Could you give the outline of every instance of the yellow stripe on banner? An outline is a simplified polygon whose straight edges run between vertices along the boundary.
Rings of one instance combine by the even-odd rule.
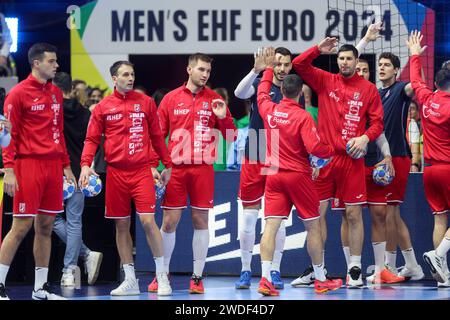
[[[0,208],[2,208],[3,198],[3,176],[0,176]],[[0,215],[1,217],[1,213]]]
[[[71,29],[71,72],[72,79],[81,79],[85,80],[88,85],[96,87],[97,86],[101,88],[109,88],[108,84],[102,76],[93,62],[90,56],[86,51],[83,44],[78,31],[74,28],[75,29]]]

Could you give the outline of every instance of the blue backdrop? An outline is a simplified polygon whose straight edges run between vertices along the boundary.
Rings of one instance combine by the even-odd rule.
[[[241,269],[238,233],[239,217],[242,213],[242,206],[236,199],[239,183],[239,172],[215,172],[215,208],[209,212],[210,244],[205,270],[206,274],[238,275]],[[421,257],[424,252],[432,249],[432,239],[433,217],[424,195],[422,174],[410,174],[405,200],[401,208],[401,214],[409,229],[418,261],[423,267],[427,277],[430,277]],[[288,276],[296,276],[311,263],[306,248],[304,226],[293,211],[290,218],[286,223],[287,238],[281,266],[282,274]],[[170,272],[192,272],[192,239],[193,229],[189,209],[185,209],[176,234],[176,244],[172,258],[170,268]],[[340,238],[341,213],[329,210],[327,214],[328,220],[328,239],[326,245],[326,263],[329,273],[333,276],[345,276],[345,260],[342,250]],[[136,219],[136,269],[142,271],[154,271],[154,264],[150,250],[147,244],[143,230],[138,219]],[[367,270],[374,263],[373,254],[370,238],[370,218],[368,210],[364,208],[363,213],[365,229],[365,237],[362,260],[363,270]],[[260,273],[259,243],[262,220],[258,218],[256,244],[253,257],[252,266],[255,275]],[[397,261],[397,267],[405,264],[399,249]],[[158,226],[162,224],[162,211],[158,208],[157,217]]]

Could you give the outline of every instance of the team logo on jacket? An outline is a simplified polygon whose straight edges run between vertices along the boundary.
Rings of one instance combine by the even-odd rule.
[[[136,112],[140,112],[140,104],[134,104],[134,111]]]
[[[52,99],[53,103],[57,104],[55,103],[57,103],[56,97],[53,93],[52,95]]]
[[[359,92],[355,92],[354,95],[354,100],[359,100],[360,96],[360,93]]]
[[[208,102],[203,102],[203,108],[206,109],[208,108],[209,104]]]

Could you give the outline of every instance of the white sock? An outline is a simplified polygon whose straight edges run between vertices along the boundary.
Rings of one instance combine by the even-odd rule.
[[[342,248],[343,248],[344,255],[345,257],[346,263],[347,269],[350,263],[350,248],[347,246],[343,246]]]
[[[314,273],[315,275],[315,279],[319,280],[320,281],[325,281],[326,279],[324,272],[324,264],[322,263],[323,264],[315,265],[313,264]]]
[[[436,254],[441,257],[446,257],[447,255],[447,253],[450,249],[450,238],[444,237],[443,239],[436,249]]]
[[[192,242],[193,254],[193,272],[195,276],[200,277],[202,276],[209,245],[209,229],[205,229],[199,230],[195,228]]]
[[[242,267],[241,271],[251,271],[251,265],[253,250],[255,242],[255,230],[258,217],[259,209],[243,209],[243,225],[241,228],[239,236],[240,238],[240,246]]]
[[[402,254],[404,258],[406,267],[409,268],[413,268],[417,267],[418,264],[415,255],[414,250],[411,246],[411,248],[404,250],[402,250]]]
[[[165,232],[161,230],[161,232],[163,243],[164,264],[164,266],[165,272],[169,273],[169,268],[172,254],[175,246],[176,238],[176,232],[168,233]]]
[[[262,277],[264,277],[270,282],[272,281],[270,273],[271,269],[271,266],[272,262],[270,261],[261,261],[262,267]]]
[[[272,263],[271,270],[277,271],[280,272],[280,267],[285,243],[286,235],[286,230],[285,225],[283,220],[280,225],[280,227],[276,235],[275,244],[275,248]]]
[[[134,280],[136,279],[134,265],[133,263],[128,263],[130,264],[123,264],[123,267],[125,275],[125,280]]]
[[[0,283],[4,284],[5,285],[6,278],[9,270],[10,266],[5,265],[1,264],[0,265]]]
[[[396,262],[397,252],[395,251],[386,251],[385,254],[385,264],[390,266],[396,268]]]
[[[384,258],[385,254],[386,242],[385,241],[383,242],[372,242],[373,249],[374,253],[375,267],[375,272],[381,272],[384,268]]]
[[[155,272],[156,274],[165,272],[164,261],[164,257],[162,256],[160,257],[154,257],[155,265]]]
[[[48,267],[35,267],[35,276],[34,291],[37,291],[42,288],[45,283],[47,282],[48,276]]]
[[[348,270],[349,270],[353,267],[356,266],[360,268],[361,268],[361,256],[351,255],[350,256],[350,262],[348,266]]]

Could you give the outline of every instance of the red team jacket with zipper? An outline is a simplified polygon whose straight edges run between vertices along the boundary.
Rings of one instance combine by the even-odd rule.
[[[53,159],[60,158],[64,167],[70,166],[70,162],[66,147],[63,131],[63,96],[61,90],[52,84],[50,81],[44,84],[40,83],[31,73],[27,78],[14,87],[7,96],[4,105],[4,114],[10,121],[12,125],[10,146],[3,149],[3,162],[5,168],[13,168],[15,158]]]
[[[421,69],[420,56],[416,55],[412,55],[410,62],[411,85],[415,92],[416,98],[421,106],[421,115],[423,128],[424,142],[424,159],[427,164],[450,164],[450,93],[439,91],[434,92],[427,87],[421,76]]]
[[[103,132],[105,136],[104,148],[105,152],[105,159],[108,165],[121,169],[134,169],[151,164],[151,148],[153,147],[161,157],[164,164],[168,169],[172,166],[166,146],[160,129],[156,111],[156,105],[153,99],[140,93],[133,91],[128,92],[124,95],[115,90],[113,94],[103,99],[95,108],[91,116],[81,159],[81,166],[90,166],[93,159]]]
[[[231,115],[227,107],[227,116],[223,119],[218,119],[214,113],[212,107],[212,100],[217,99],[224,99],[211,89],[205,87],[195,95],[184,85],[183,85],[165,95],[158,108],[158,115],[160,120],[161,130],[164,137],[170,134],[168,147],[171,158],[174,165],[189,164],[212,164],[216,158],[217,146],[220,132],[227,141],[234,141],[236,138],[235,133],[236,128]]]
[[[346,154],[346,144],[348,140],[366,134],[371,142],[377,139],[383,130],[383,109],[380,97],[376,86],[355,73],[352,77],[346,78],[339,74],[333,74],[322,70],[312,66],[312,61],[320,55],[318,47],[314,46],[297,57],[293,61],[293,68],[312,89],[318,94],[319,106],[318,128],[319,134],[323,141],[333,146],[337,154]],[[366,131],[366,122],[369,121],[369,126]]]
[[[267,68],[258,87],[258,93],[257,97],[258,101],[259,111],[267,131],[267,155],[266,159],[271,162],[267,164],[285,170],[308,173],[312,170],[308,159],[309,153],[321,158],[330,158],[334,153],[333,149],[330,145],[322,143],[318,135],[315,124],[311,115],[301,108],[300,104],[291,99],[283,98],[279,104],[273,103],[269,94],[273,77],[273,68]],[[278,147],[278,156],[273,150]]]

